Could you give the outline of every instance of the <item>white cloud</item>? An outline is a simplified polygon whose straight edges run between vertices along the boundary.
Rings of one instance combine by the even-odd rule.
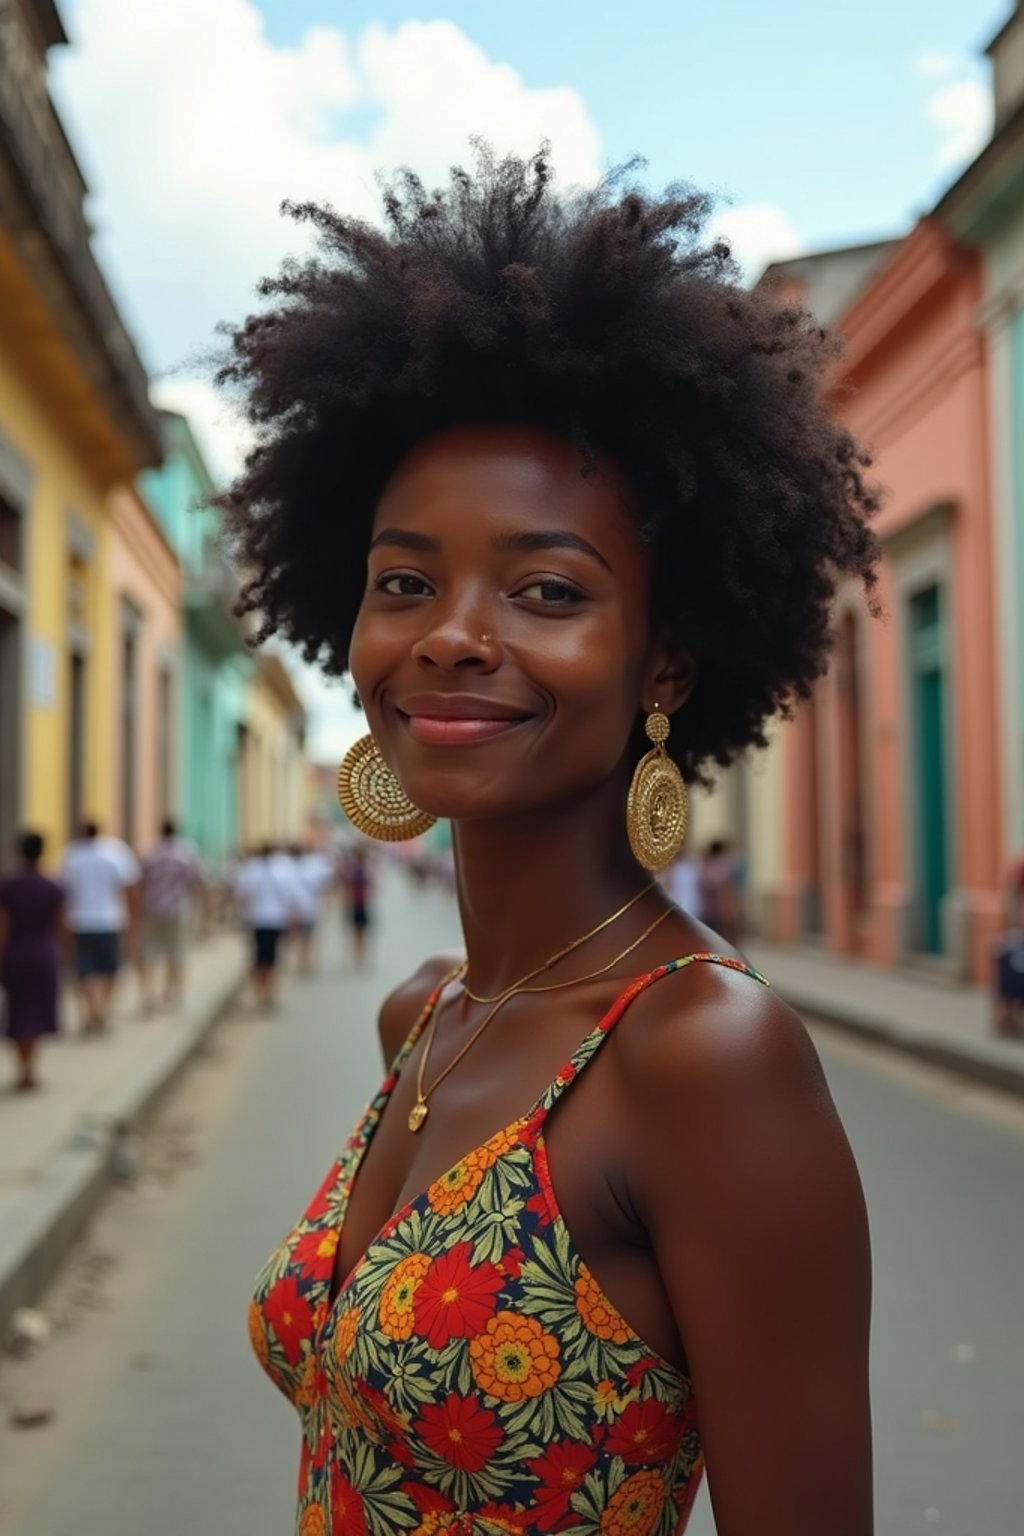
[[[712,234],[727,240],[737,261],[748,279],[756,277],[768,262],[787,259],[801,254],[805,247],[804,241],[781,208],[770,204],[746,204],[724,210],[714,216],[709,227]]]
[[[931,80],[941,80],[963,71],[967,61],[964,56],[953,51],[936,48],[926,48],[919,51],[912,60],[912,71],[920,78]]]
[[[937,158],[938,168],[944,171],[959,168],[975,158],[990,137],[993,119],[992,93],[980,80],[963,79],[947,84],[930,97],[926,105],[926,114],[930,122],[940,130],[941,138]]]
[[[581,98],[571,90],[534,90],[511,68],[494,62],[450,21],[410,22],[391,31],[375,23],[353,38],[336,28],[312,29],[294,49],[271,44],[252,0],[82,0],[73,14],[74,47],[55,61],[55,83],[93,188],[100,252],[109,260],[157,368],[173,368],[209,343],[217,321],[245,313],[259,277],[275,269],[286,252],[308,248],[308,235],[278,213],[283,198],[328,200],[349,213],[375,219],[381,207],[374,172],[409,162],[430,181],[470,154],[468,137],[482,133],[500,150],[532,150],[548,136],[562,178],[589,182],[600,174],[598,137]]]
[[[254,0],[82,0],[66,13],[74,47],[54,54],[53,89],[91,186],[98,253],[110,272],[148,358],[165,376],[153,391],[157,402],[188,414],[216,476],[227,479],[237,467],[252,436],[191,360],[210,346],[218,320],[238,320],[253,306],[255,284],[289,253],[308,249],[308,236],[278,214],[283,198],[327,200],[348,213],[374,220],[381,205],[374,172],[410,163],[429,183],[445,177],[450,163],[468,160],[470,134],[484,135],[498,151],[529,152],[549,138],[562,181],[592,183],[601,173],[598,135],[581,98],[570,89],[535,90],[514,70],[491,59],[451,21],[410,22],[392,29],[375,23],[354,36],[332,26],[312,29],[291,49],[268,39]],[[311,712],[311,749],[316,757],[337,758],[363,727],[344,690],[307,668],[295,671]]]
[[[155,404],[188,417],[200,448],[215,479],[224,484],[234,476],[240,468],[246,453],[256,440],[253,430],[229,401],[206,379],[169,377],[155,382],[149,391]]]
[[[961,52],[928,46],[915,54],[911,62],[912,73],[928,87],[923,106],[924,117],[939,134],[935,165],[938,172],[957,171],[976,157],[990,136],[993,122],[992,91],[977,60]]]

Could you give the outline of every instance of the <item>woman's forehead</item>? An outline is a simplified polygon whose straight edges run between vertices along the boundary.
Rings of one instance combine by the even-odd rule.
[[[639,544],[635,521],[629,516],[625,485],[610,460],[598,455],[589,467],[575,444],[539,427],[511,425],[465,425],[445,431],[419,444],[397,468],[378,501],[373,531],[401,519],[404,526],[422,527],[424,523],[463,516],[489,523],[505,518],[522,525],[548,526],[553,518],[569,527],[585,522],[593,534]]]

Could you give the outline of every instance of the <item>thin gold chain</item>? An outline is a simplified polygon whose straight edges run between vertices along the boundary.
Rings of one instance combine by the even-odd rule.
[[[583,976],[560,982],[536,987],[513,986],[494,1001],[494,1005],[454,1057],[442,1070],[428,1087],[424,1086],[425,1073],[438,1022],[439,1006],[435,1006],[429,1025],[417,1072],[416,1087],[416,1101],[409,1117],[410,1130],[418,1131],[427,1117],[429,1098],[440,1084],[463,1058],[506,1002],[516,995],[548,992],[582,984],[605,974],[641,944],[675,909],[670,907],[660,914],[641,934],[605,965]]]
[[[485,996],[474,993],[463,976],[461,983],[464,993],[474,1002],[485,1005],[494,1003],[507,994],[516,990],[570,954],[622,917],[645,895],[658,883],[653,881],[645,886],[620,908],[588,932],[549,958],[539,966],[527,973],[516,982],[509,985],[493,996]]]

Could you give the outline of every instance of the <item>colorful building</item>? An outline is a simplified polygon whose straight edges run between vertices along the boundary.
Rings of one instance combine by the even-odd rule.
[[[46,50],[67,40],[52,0],[0,0],[0,612],[0,863],[6,860],[14,827],[31,823],[59,845],[82,815],[93,815],[111,828],[119,824],[121,789],[111,773],[112,745],[118,731],[118,612],[114,594],[115,522],[137,531],[139,518],[110,494],[161,459],[160,429],[148,401],[146,376],[95,262],[83,208],[85,184],[48,95]]]
[[[296,842],[305,838],[314,808],[312,775],[304,751],[306,720],[303,706],[286,665],[274,651],[263,651],[258,657],[247,690],[246,721],[239,734],[240,812],[240,845],[249,849],[266,842]]]
[[[991,141],[939,204],[935,214],[961,242],[979,250],[982,264],[981,324],[986,338],[989,362],[989,419],[994,535],[993,539],[995,612],[998,644],[998,712],[1001,729],[999,768],[1002,836],[1005,856],[1024,848],[1024,10],[1018,1],[1013,14],[988,47],[994,74],[995,124]]]
[[[793,721],[775,730],[772,752],[732,773],[712,811],[748,853],[751,916],[762,933],[783,942],[813,941],[837,952],[887,966],[928,961],[954,976],[988,980],[991,944],[1002,919],[1001,877],[1005,848],[1001,808],[995,603],[997,560],[990,467],[988,352],[978,316],[983,294],[983,261],[931,215],[895,246],[826,253],[772,266],[760,280],[783,300],[800,300],[843,335],[847,349],[834,377],[836,409],[875,457],[874,475],[886,492],[877,527],[883,551],[878,594],[885,617],[871,618],[858,587],[843,588],[835,608],[836,646],[831,669]]]
[[[184,634],[179,682],[182,726],[180,759],[176,768],[182,782],[182,827],[210,866],[218,869],[246,839],[242,813],[249,680],[254,663],[246,644],[246,626],[232,613],[239,586],[221,547],[217,518],[210,505],[216,486],[186,418],[167,411],[161,413],[165,458],[162,468],[144,475],[141,486],[180,562],[183,574]]]
[[[114,605],[115,682],[114,693],[116,726],[111,766],[111,788],[116,808],[114,825],[124,839],[135,847],[146,848],[156,840],[162,820],[179,814],[182,788],[179,761],[182,740],[180,699],[182,576],[177,556],[149,508],[133,488],[119,486],[112,491],[111,595]]]

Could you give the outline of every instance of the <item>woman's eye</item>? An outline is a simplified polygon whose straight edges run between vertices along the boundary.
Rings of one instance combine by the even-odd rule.
[[[528,587],[520,589],[519,596],[548,605],[565,605],[581,601],[583,594],[576,588],[564,582],[553,579],[532,582]]]
[[[396,573],[391,575],[379,577],[375,583],[375,589],[396,596],[420,596],[429,595],[430,589],[428,583],[421,577],[408,573]]]

